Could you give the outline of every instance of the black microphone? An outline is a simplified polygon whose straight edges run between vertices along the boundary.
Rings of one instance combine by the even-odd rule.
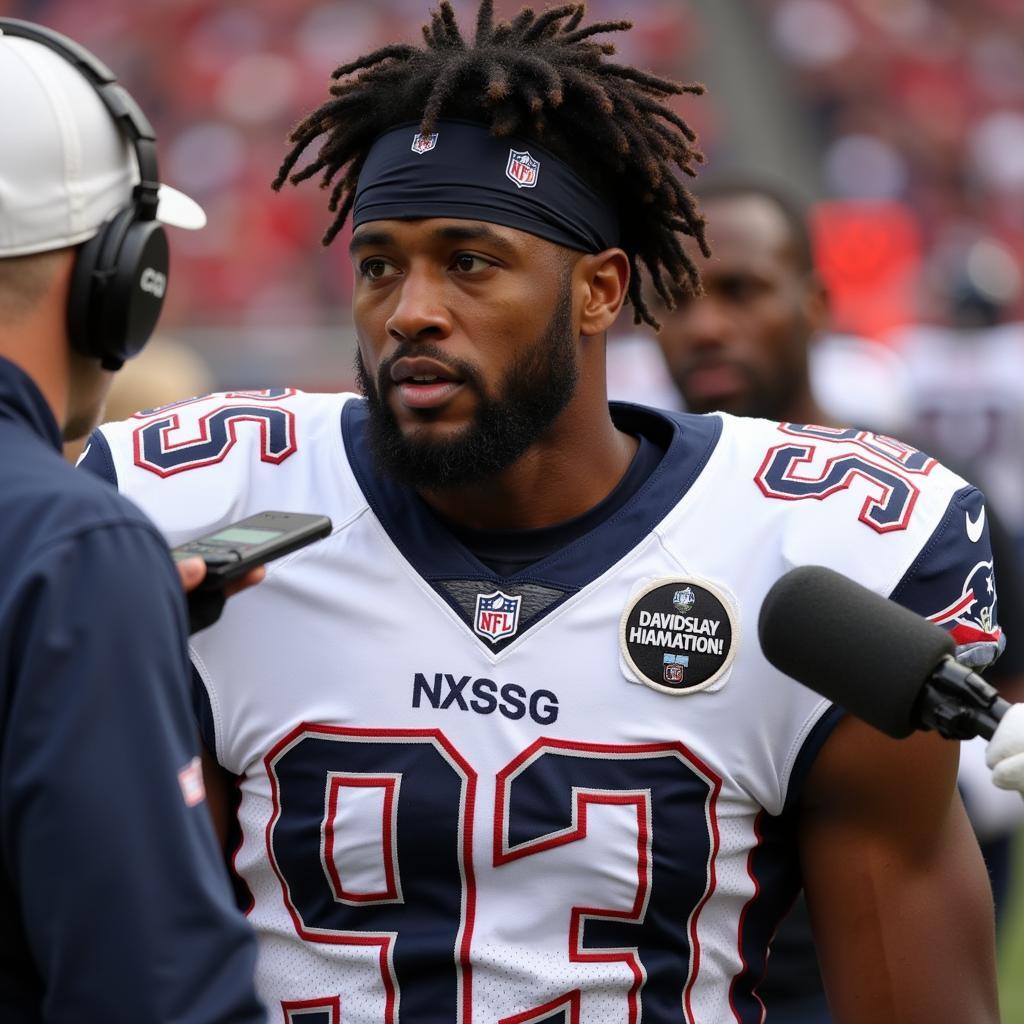
[[[838,573],[822,566],[803,566],[786,573],[769,589],[760,612],[758,630],[763,653],[774,667],[892,737],[904,738],[917,729],[934,729],[946,738],[967,739],[979,735],[989,739],[1010,704],[976,673],[955,661],[953,640],[944,629]]]

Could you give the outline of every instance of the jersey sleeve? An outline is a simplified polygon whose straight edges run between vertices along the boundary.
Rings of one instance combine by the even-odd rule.
[[[204,802],[197,738],[189,710],[183,600],[173,566],[158,536],[142,523],[122,522],[81,532],[39,550],[12,588],[16,645],[8,671],[15,676],[13,697],[3,751],[2,828],[4,866],[19,899],[27,944],[45,986],[46,1018],[74,1024],[117,1020],[256,1023],[265,1020],[252,981],[256,950],[251,930],[234,905]]]
[[[891,599],[948,630],[955,642],[958,661],[973,668],[983,669],[997,658],[1006,643],[997,615],[996,574],[983,494],[976,487],[966,486],[953,495],[942,519],[890,595]]]
[[[118,478],[111,450],[102,430],[96,429],[91,434],[87,444],[77,462],[75,466],[85,469],[116,487],[118,486]]]
[[[269,510],[328,514],[337,527],[362,514],[367,502],[347,467],[341,422],[344,405],[359,396],[344,393],[308,394],[289,387],[256,391],[232,391],[189,399],[160,408],[142,411],[129,419],[107,423],[94,432],[78,466],[112,484],[150,518],[171,548],[253,514]],[[225,683],[198,665],[193,677],[193,704],[206,747],[220,758],[225,756],[219,737],[222,727],[218,689]],[[251,595],[241,594],[228,600],[225,617],[240,605],[244,608]],[[285,559],[271,564],[269,574],[279,570]],[[222,621],[199,637],[224,628]],[[222,761],[233,772],[239,769]]]

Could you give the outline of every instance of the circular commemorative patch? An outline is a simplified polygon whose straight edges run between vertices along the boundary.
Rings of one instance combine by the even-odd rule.
[[[738,633],[736,615],[731,597],[707,580],[661,578],[650,583],[631,599],[624,610],[620,624],[620,647],[625,660],[641,682],[660,692],[681,695],[707,689],[726,672],[733,660]]]

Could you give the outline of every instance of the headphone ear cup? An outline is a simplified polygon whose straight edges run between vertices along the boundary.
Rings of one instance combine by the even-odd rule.
[[[94,349],[95,333],[93,329],[94,310],[98,300],[94,297],[98,287],[96,283],[101,252],[103,251],[107,232],[113,222],[107,221],[95,235],[80,246],[76,255],[70,286],[67,314],[67,325],[69,338],[72,348],[79,353],[90,357],[101,358],[102,353]]]
[[[164,226],[155,220],[133,222],[125,235],[118,253],[112,276],[104,290],[100,327],[108,341],[104,343],[104,357],[124,361],[138,354],[152,335],[161,314],[168,281],[169,265],[169,247]]]
[[[127,208],[103,225],[97,235],[83,245],[78,254],[72,278],[68,308],[68,329],[72,346],[81,353],[101,360],[107,369],[119,369],[125,360],[137,354],[149,339],[159,318],[166,290],[169,265],[169,249],[164,227],[156,220],[135,221],[135,208]]]

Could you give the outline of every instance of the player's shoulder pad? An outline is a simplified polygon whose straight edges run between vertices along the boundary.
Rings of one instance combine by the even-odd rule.
[[[758,492],[769,502],[797,502],[808,508],[821,508],[839,523],[851,521],[878,535],[913,534],[934,528],[952,495],[966,483],[929,454],[891,436],[855,428],[839,428],[758,420],[745,423],[746,441],[757,464],[753,476]]]
[[[172,544],[195,536],[206,529],[266,509],[332,513],[323,505],[334,498],[334,516],[343,513],[344,500],[333,491],[344,490],[348,479],[341,433],[341,412],[345,402],[355,397],[349,394],[309,394],[290,388],[223,392],[189,399],[158,408],[143,410],[127,420],[105,424],[93,433],[79,466],[112,481],[156,521]]]
[[[744,466],[760,495],[775,512],[762,506],[761,513],[778,519],[783,561],[788,566],[824,564],[891,598],[951,631],[961,660],[978,667],[989,664],[1005,643],[997,618],[994,566],[983,494],[925,452],[885,435],[860,430],[740,419],[725,416],[723,434],[734,446],[734,461]]]
[[[897,439],[869,431],[738,418],[722,414],[723,436],[709,465],[719,483],[724,480],[732,503],[743,510],[743,529],[758,527],[779,544],[786,565],[823,564],[847,575],[886,595],[895,587],[942,520],[954,495],[967,483],[928,454]]]

